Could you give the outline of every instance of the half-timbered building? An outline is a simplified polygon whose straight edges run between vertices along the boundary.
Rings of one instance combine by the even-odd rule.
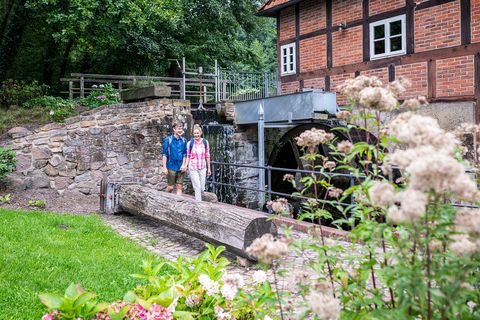
[[[283,94],[299,91],[309,88],[320,88],[332,92],[344,80],[360,75],[375,75],[385,82],[392,81],[401,76],[409,78],[414,84],[403,99],[422,95],[428,97],[430,103],[429,112],[445,118],[443,122],[456,123],[464,121],[480,122],[480,0],[268,0],[259,8],[258,15],[277,18],[278,70]],[[338,105],[346,104],[345,98],[337,94]]]

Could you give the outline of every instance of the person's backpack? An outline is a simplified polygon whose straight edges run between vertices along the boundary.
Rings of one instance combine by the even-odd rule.
[[[190,141],[189,146],[189,152],[191,153],[193,147],[194,141],[193,137]],[[202,141],[206,151],[207,148],[207,144],[208,144],[206,139],[202,138]]]
[[[167,157],[170,158],[170,152],[172,141],[172,136],[174,135],[169,135],[167,139],[168,144],[167,147],[167,153],[168,151]],[[185,142],[186,142],[186,139],[183,137],[181,137],[182,141]]]

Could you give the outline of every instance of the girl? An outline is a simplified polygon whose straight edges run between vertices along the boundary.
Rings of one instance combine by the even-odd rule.
[[[187,143],[187,164],[190,176],[195,193],[195,198],[198,202],[202,200],[201,194],[205,189],[206,177],[211,175],[210,157],[208,141],[202,137],[202,128],[197,124],[194,125],[193,134],[194,138]]]

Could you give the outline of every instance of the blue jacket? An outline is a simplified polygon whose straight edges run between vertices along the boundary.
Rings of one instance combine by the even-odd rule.
[[[162,151],[163,155],[167,157],[167,169],[174,171],[180,171],[181,165],[182,167],[183,160],[187,155],[187,142],[185,138],[181,137],[177,138],[173,135],[166,137],[163,142]]]

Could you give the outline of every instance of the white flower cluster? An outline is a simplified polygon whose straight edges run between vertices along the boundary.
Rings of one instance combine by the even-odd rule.
[[[458,255],[472,254],[470,253],[480,252],[480,209],[463,209],[458,211],[455,220],[455,231],[460,232],[459,234],[456,234],[451,237],[452,242],[449,246],[450,250]]]
[[[238,291],[238,288],[242,288],[244,285],[244,281],[242,276],[238,274],[230,274],[226,273],[222,278],[224,282],[224,284],[220,290],[222,295],[226,300],[230,301],[234,299]]]
[[[458,143],[453,134],[448,133],[443,130],[435,119],[407,112],[398,116],[395,120],[391,122],[388,129],[389,133],[397,139],[399,143],[407,147],[406,151],[398,149],[388,156],[389,160],[386,165],[397,165],[406,175],[408,182],[408,189],[396,195],[392,199],[391,188],[383,195],[383,205],[388,205],[394,202],[400,202],[400,206],[393,206],[388,209],[387,216],[388,220],[393,223],[403,223],[415,221],[421,218],[425,211],[428,200],[427,194],[431,192],[440,193],[448,193],[459,200],[476,201],[479,195],[475,182],[466,174],[464,166],[454,158],[455,149]],[[381,187],[372,191],[377,201]],[[388,197],[390,201],[384,201]],[[373,202],[372,194],[370,195]]]
[[[270,264],[275,260],[287,255],[288,253],[288,243],[287,239],[275,239],[272,234],[265,234],[260,238],[255,239],[252,243],[246,250],[247,253],[257,258],[261,261],[265,263]]]
[[[307,298],[308,304],[311,309],[320,319],[325,320],[335,320],[339,319],[340,315],[340,302],[329,294],[321,292],[312,291]]]
[[[259,284],[263,283],[263,282],[267,281],[267,274],[262,270],[256,270],[252,276],[254,283]]]
[[[233,320],[234,318],[232,314],[226,311],[222,308],[218,306],[215,306],[214,312],[217,320]]]
[[[333,139],[335,134],[329,133],[321,129],[311,128],[313,129],[307,130],[300,135],[300,136],[295,138],[297,145],[301,147],[314,147],[322,144]]]
[[[206,292],[208,296],[211,296],[219,292],[219,284],[218,282],[211,279],[210,278],[210,277],[204,274],[203,274],[199,276],[199,281],[202,287]]]

